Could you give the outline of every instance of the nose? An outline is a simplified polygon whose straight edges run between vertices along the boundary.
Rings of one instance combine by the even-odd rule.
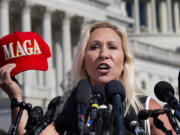
[[[109,53],[107,48],[103,47],[103,49],[102,47],[99,53],[99,58],[101,59],[105,59],[109,58]]]

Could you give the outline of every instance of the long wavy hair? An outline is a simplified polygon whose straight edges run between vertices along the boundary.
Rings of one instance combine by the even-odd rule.
[[[89,79],[87,72],[84,65],[84,58],[85,52],[90,36],[91,32],[99,28],[109,28],[115,31],[119,36],[122,41],[122,46],[124,54],[124,69],[119,78],[119,80],[123,85],[125,89],[126,93],[126,100],[127,105],[125,113],[126,114],[130,104],[135,110],[137,114],[138,110],[143,108],[141,103],[140,102],[137,97],[137,94],[141,94],[141,93],[137,86],[135,82],[135,77],[134,79],[135,71],[134,64],[130,50],[128,49],[126,36],[122,31],[120,28],[115,25],[111,24],[107,22],[98,22],[96,23],[91,25],[83,34],[78,44],[75,52],[72,70],[73,79],[72,77],[73,83],[73,85],[76,86],[78,81],[82,79]]]

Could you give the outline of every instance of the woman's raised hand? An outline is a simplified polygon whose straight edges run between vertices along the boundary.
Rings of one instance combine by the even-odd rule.
[[[10,99],[11,100],[12,98],[16,98],[18,101],[18,98],[21,102],[22,98],[22,94],[21,96],[22,91],[19,85],[14,81],[12,79],[10,75],[11,71],[16,67],[16,64],[12,63],[14,64],[10,64],[4,65],[4,66],[0,68],[0,86],[4,91],[5,92],[6,92]]]

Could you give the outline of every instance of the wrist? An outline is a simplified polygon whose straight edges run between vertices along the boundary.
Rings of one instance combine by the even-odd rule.
[[[10,100],[13,100],[11,99],[15,98],[19,101],[21,102],[22,100],[22,91],[20,87],[16,84],[14,83],[15,84],[7,85],[6,85],[2,87],[7,94]]]
[[[23,99],[20,93],[20,95],[16,95],[12,94],[14,95],[9,95],[9,99],[12,100],[13,98],[17,99],[18,102],[22,102],[23,100]]]

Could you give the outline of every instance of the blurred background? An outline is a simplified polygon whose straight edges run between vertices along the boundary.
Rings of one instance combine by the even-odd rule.
[[[20,83],[23,90],[23,97],[26,103],[30,103],[34,106],[39,105],[46,109],[49,102],[54,96],[62,96],[64,92],[68,90],[70,86],[71,76],[71,70],[73,54],[78,41],[85,28],[96,21],[106,21],[118,25],[126,34],[128,38],[128,44],[132,52],[135,59],[136,76],[136,80],[139,87],[143,92],[157,100],[154,94],[154,87],[157,82],[162,81],[166,81],[172,84],[175,89],[177,98],[178,96],[178,77],[180,66],[180,0],[0,0],[0,38],[16,31],[32,31],[41,35],[44,40],[48,43],[51,49],[52,56],[49,60],[49,68],[47,72],[37,71],[27,71],[18,75],[17,78]],[[0,89],[0,130],[7,132],[10,126],[10,103],[6,94]],[[160,104],[163,104],[159,101]]]

